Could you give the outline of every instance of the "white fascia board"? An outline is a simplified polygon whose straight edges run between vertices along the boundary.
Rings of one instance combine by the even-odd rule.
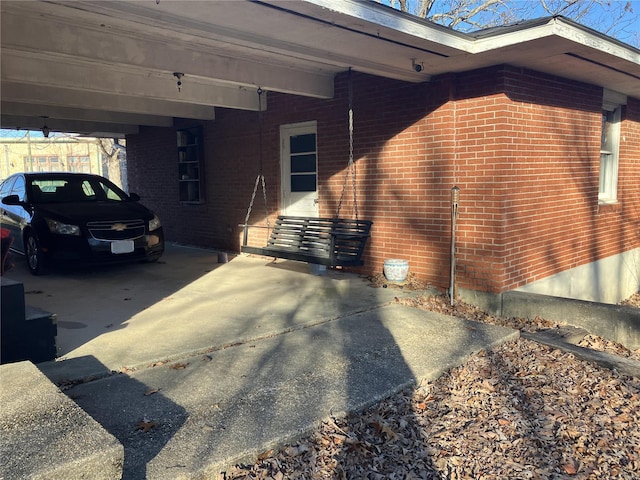
[[[640,66],[640,50],[634,48],[623,43],[587,28],[574,22],[568,21],[562,18],[550,19],[554,26],[554,34],[590,48],[627,61]]]
[[[556,36],[569,41],[579,46],[597,50],[610,55],[627,60],[640,66],[640,53],[630,46],[626,47],[621,43],[573,22],[569,22],[560,17],[548,18],[548,23],[531,26],[524,26],[520,29],[516,29],[503,33],[477,39],[474,43],[472,53],[477,54],[511,46],[515,46],[547,37]]]
[[[364,2],[356,0],[305,0],[301,3],[309,4],[336,12],[341,15],[363,20],[365,29],[366,22],[419,39],[433,41],[456,50],[461,54],[480,54],[511,46],[516,46],[547,37],[556,36],[572,42],[578,46],[585,47],[640,65],[640,51],[632,47],[563,17],[552,17],[538,21],[526,22],[521,26],[506,28],[504,33],[498,32],[494,35],[478,38],[420,19],[372,2]],[[269,2],[277,6],[278,2],[273,1]],[[453,52],[452,57],[457,56]]]
[[[300,2],[286,3],[287,8],[294,10],[304,10],[298,7],[296,3],[309,4],[366,22],[359,25],[364,29],[368,23],[376,27],[380,27],[390,32],[404,34],[415,41],[424,40],[437,43],[442,46],[456,50],[460,53],[470,53],[473,48],[473,38],[464,33],[456,31],[435,23],[399,11],[371,1],[353,0],[304,0]],[[283,3],[271,0],[265,2],[277,6]],[[374,30],[368,34],[382,33]]]

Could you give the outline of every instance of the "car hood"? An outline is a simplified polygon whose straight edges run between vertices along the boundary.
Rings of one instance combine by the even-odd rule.
[[[100,202],[85,202],[38,205],[35,209],[37,215],[62,221],[74,224],[83,224],[94,221],[118,221],[140,219],[148,220],[153,218],[153,213],[145,207],[136,202]]]

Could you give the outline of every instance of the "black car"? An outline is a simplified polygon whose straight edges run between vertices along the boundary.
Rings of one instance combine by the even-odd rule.
[[[129,261],[154,261],[160,258],[164,251],[164,236],[160,221],[154,213],[139,203],[140,197],[133,193],[129,195],[107,179],[97,175],[76,173],[41,173],[15,173],[0,184],[1,212],[1,227],[9,229],[14,238],[12,249],[26,255],[30,272],[36,275],[45,273],[48,264],[59,263],[66,265],[88,265]]]

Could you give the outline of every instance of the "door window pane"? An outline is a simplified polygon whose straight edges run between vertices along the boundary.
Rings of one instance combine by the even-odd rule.
[[[292,136],[290,138],[290,153],[292,154],[314,152],[316,151],[316,133],[312,134],[308,134]]]
[[[315,173],[310,175],[291,175],[291,192],[312,192],[316,190],[316,177]]]
[[[297,155],[291,157],[291,172],[294,173],[310,172],[312,173],[316,171],[316,154],[309,154],[307,155]]]
[[[316,133],[308,133],[310,134],[295,135],[290,137],[290,162],[291,184],[291,192],[314,192],[317,188],[317,177],[316,172],[317,166],[316,143]]]

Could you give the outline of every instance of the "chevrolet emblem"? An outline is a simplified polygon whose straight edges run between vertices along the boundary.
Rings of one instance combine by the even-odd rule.
[[[126,230],[127,226],[125,224],[121,223],[116,223],[111,226],[110,230],[121,232],[125,230]]]

